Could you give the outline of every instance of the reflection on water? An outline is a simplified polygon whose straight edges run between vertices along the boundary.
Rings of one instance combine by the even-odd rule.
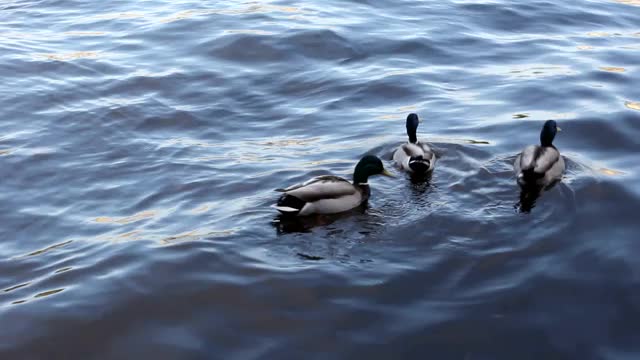
[[[640,6],[640,0],[612,0],[618,3],[635,6]]]
[[[613,176],[615,176],[624,175],[625,173],[621,171],[617,170],[604,168],[601,168],[597,170],[604,175]]]
[[[604,71],[611,72],[625,72],[626,70],[625,68],[621,67],[600,67],[599,69]]]
[[[53,53],[48,54],[44,54],[38,53],[32,55],[37,59],[44,58],[49,60],[64,61],[68,61],[72,60],[89,58],[90,59],[98,58],[101,53],[96,51],[76,51],[76,52],[53,54]]]
[[[106,217],[98,217],[93,219],[94,222],[99,223],[103,223],[120,224],[122,225],[131,223],[146,219],[152,218],[158,214],[158,210],[147,210],[140,212],[133,215],[118,218]]]
[[[637,110],[639,110],[640,112],[640,102],[630,101],[626,101],[625,104],[626,107],[630,109]]]
[[[174,244],[179,242],[192,241],[197,240],[203,238],[207,238],[228,237],[236,233],[236,230],[232,229],[222,230],[217,231],[196,229],[194,230],[160,239],[160,243],[164,245],[169,245]]]
[[[420,174],[412,173],[407,175],[412,185],[411,189],[417,193],[415,194],[422,194],[426,192],[429,188],[432,178],[434,172],[430,172],[425,174]]]
[[[555,66],[551,66],[542,64],[529,64],[525,65],[519,65],[518,67],[505,70],[497,70],[500,71],[505,71],[505,75],[513,76],[515,78],[536,78],[558,76],[567,76],[574,75],[575,71],[569,66],[559,65]]]
[[[598,31],[595,31],[587,33],[587,36],[594,37],[609,37],[617,35],[615,34],[610,33],[606,32]]]
[[[320,256],[316,256],[300,253],[296,254],[302,258],[302,259],[315,261],[324,260],[325,258]]]
[[[210,204],[203,204],[197,207],[190,211],[194,214],[201,214],[205,213],[210,209],[212,205]]]
[[[274,32],[262,30],[250,29],[228,29],[230,30],[225,30],[225,33],[230,34],[248,34],[259,35],[263,35],[267,36],[268,35],[272,35],[277,34]]]

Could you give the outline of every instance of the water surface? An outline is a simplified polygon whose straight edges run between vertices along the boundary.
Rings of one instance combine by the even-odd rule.
[[[610,359],[634,359],[640,356],[640,270],[637,213],[640,203],[640,66],[640,4],[636,1],[296,1],[117,1],[103,2],[14,0],[0,3],[0,323],[0,358],[78,358],[244,359],[265,358]],[[410,111],[422,116],[419,138],[432,142],[441,160],[428,182],[413,182],[408,178],[371,178],[372,199],[364,210],[311,222],[284,224],[271,207],[279,195],[272,190],[322,174],[350,175],[357,159],[368,152],[383,157],[389,168],[392,149],[405,140],[404,119]],[[544,119],[555,118],[563,129],[554,142],[568,161],[564,181],[523,208],[511,166],[517,152],[537,140]]]

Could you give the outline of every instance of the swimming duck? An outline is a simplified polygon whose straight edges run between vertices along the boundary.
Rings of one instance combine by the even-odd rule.
[[[517,182],[522,187],[548,187],[561,179],[565,169],[565,163],[557,148],[552,144],[557,132],[561,130],[554,120],[547,120],[542,129],[540,136],[541,145],[528,145],[517,157],[514,164],[514,169],[517,176]]]
[[[284,193],[277,202],[275,208],[284,215],[301,216],[316,214],[331,214],[343,212],[357,207],[367,201],[370,195],[370,189],[368,183],[368,177],[378,174],[393,177],[383,166],[382,162],[378,157],[371,155],[365,155],[357,164],[354,170],[352,182],[340,177],[329,175],[316,177],[306,182],[283,189],[275,190]]]
[[[409,138],[409,142],[398,147],[393,154],[394,161],[404,170],[411,173],[420,174],[424,174],[433,170],[436,162],[436,156],[428,145],[417,141],[417,137],[416,133],[420,121],[417,114],[412,113],[407,116],[406,125],[407,134]]]

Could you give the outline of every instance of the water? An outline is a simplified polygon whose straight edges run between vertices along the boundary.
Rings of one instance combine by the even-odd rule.
[[[640,268],[638,235],[640,123],[640,9],[638,1],[344,1],[252,2],[220,1],[14,1],[0,3],[0,224],[0,358],[84,358],[236,359],[275,358],[593,359],[636,359],[640,354]],[[423,118],[418,137],[432,142],[441,159],[430,182],[412,182],[407,178],[371,178],[372,197],[365,211],[303,223],[277,223],[274,189],[326,173],[349,176],[358,158],[369,152],[384,157],[388,167],[392,149],[406,139],[403,118],[415,111]],[[554,142],[567,158],[568,170],[563,182],[523,209],[510,164],[525,144],[536,143],[543,120],[555,118],[563,129]]]

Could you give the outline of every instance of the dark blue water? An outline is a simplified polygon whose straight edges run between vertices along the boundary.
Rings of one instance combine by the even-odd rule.
[[[640,183],[640,2],[632,0],[560,1],[253,1],[138,1],[4,0],[0,12],[0,358],[29,359],[259,359],[396,358],[465,359],[637,359],[640,355]],[[405,140],[404,117],[414,111],[423,118],[418,137],[432,142],[440,158],[430,182],[412,182],[407,177],[371,179],[372,197],[366,210],[312,222],[282,223],[271,207],[278,195],[273,189],[327,173],[349,176],[356,161],[367,152],[383,157],[388,168],[392,149]],[[564,180],[523,210],[512,169],[513,158],[526,145],[537,142],[543,120],[555,118],[563,129],[554,142],[569,164]]]

